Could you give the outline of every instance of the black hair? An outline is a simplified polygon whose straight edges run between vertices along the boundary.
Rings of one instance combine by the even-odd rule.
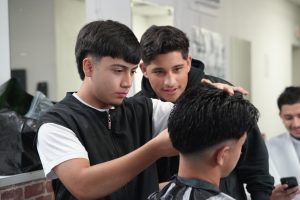
[[[149,65],[155,58],[156,56],[160,54],[164,54],[175,51],[180,51],[184,59],[187,59],[188,55],[189,47],[189,41],[185,33],[178,29],[174,27],[170,26],[160,26],[152,25],[151,27],[147,29],[145,33],[143,34],[140,42],[142,50],[142,59],[145,64],[145,65]]]
[[[236,92],[232,97],[227,92],[207,86],[203,86],[199,85],[191,88],[185,91],[178,100],[174,106],[169,118],[168,125],[170,136],[173,146],[183,154],[188,154],[202,151],[208,148],[227,140],[234,139],[238,140],[240,138],[248,131],[256,125],[259,115],[258,111],[248,100],[244,99],[241,94]]]
[[[98,21],[94,21],[87,24],[81,29],[78,35],[75,49],[75,53],[78,71],[81,79],[84,80],[84,75],[82,63],[83,60],[86,56],[91,55],[101,59],[102,57],[109,56],[113,58],[118,58],[123,59],[127,62],[134,64],[138,64],[141,59],[141,52],[139,43],[133,32],[125,25],[115,21],[109,20],[104,21],[100,20]]]
[[[280,111],[281,109],[281,107],[286,104],[292,105],[290,104],[300,103],[300,87],[294,86],[289,86],[291,87],[286,87],[285,89],[280,95],[277,100],[277,104]]]

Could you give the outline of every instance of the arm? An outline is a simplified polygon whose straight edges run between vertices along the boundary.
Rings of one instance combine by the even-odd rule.
[[[92,166],[90,166],[88,159],[82,158],[75,158],[62,161],[53,168],[53,171],[66,187],[76,198],[83,199],[93,199],[106,196],[115,191],[127,183],[161,156],[167,156],[172,155],[176,152],[172,147],[167,130],[162,132],[162,133],[138,149],[122,157],[106,162]],[[38,146],[41,157],[45,157],[47,152],[42,151],[46,148],[51,149],[51,144],[49,144],[46,137],[40,137],[39,134],[38,142]]]
[[[248,137],[245,145],[243,153],[236,168],[237,168],[237,172],[240,179],[242,183],[246,183],[246,187],[251,196],[252,199],[269,200],[273,189],[274,179],[269,173],[268,154],[265,144],[262,138],[258,127],[256,127],[248,133]]]

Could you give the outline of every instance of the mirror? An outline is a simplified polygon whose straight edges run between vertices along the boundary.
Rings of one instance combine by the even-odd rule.
[[[49,1],[31,0],[21,1],[23,0],[8,0],[9,17],[10,49],[12,75],[24,80],[28,84],[24,85],[27,92],[34,95],[37,89],[46,90],[49,98],[54,101],[58,101],[64,97],[66,91],[74,91],[80,86],[80,79],[75,67],[74,51],[75,41],[79,30],[85,22],[85,2],[82,0],[66,0],[62,1],[56,0]]]

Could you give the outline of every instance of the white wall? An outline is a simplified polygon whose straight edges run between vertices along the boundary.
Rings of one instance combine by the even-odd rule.
[[[55,0],[55,38],[56,66],[57,92],[57,96],[56,100],[62,99],[66,94],[66,92],[77,91],[81,84],[81,80],[79,76],[76,63],[75,52],[75,45],[77,36],[79,31],[86,22],[85,9],[85,1],[63,0]]]
[[[131,9],[130,4],[131,6],[131,0],[101,0],[85,0],[86,4],[86,16],[88,21],[90,21],[100,19],[107,20],[105,19],[110,19],[118,21],[128,26],[129,27],[131,27]]]
[[[0,3],[0,36],[1,34],[0,41],[1,46],[0,51],[0,72],[1,70],[0,77],[0,85],[1,85],[5,82],[10,79],[10,63],[9,44],[9,35],[8,16],[8,0],[1,0]]]

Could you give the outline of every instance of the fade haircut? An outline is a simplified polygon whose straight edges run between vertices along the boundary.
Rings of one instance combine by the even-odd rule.
[[[258,110],[247,100],[239,93],[235,92],[234,96],[230,96],[227,92],[207,86],[202,86],[200,83],[199,85],[189,89],[178,99],[170,115],[168,123],[168,128],[173,146],[183,154],[190,154],[200,152],[220,143],[232,139],[237,140],[242,137],[245,133],[256,125],[259,115]]]
[[[285,89],[280,95],[277,100],[277,104],[280,111],[282,106],[287,104],[292,105],[290,104],[300,103],[300,87],[294,86],[289,86],[291,87],[286,87]]]
[[[104,21],[101,20],[87,23],[80,31],[78,35],[75,49],[75,53],[78,71],[81,79],[84,80],[84,75],[82,63],[83,59],[89,55],[93,56],[100,59],[103,57],[108,56],[114,58],[119,58],[124,60],[129,63],[136,64],[140,63],[141,57],[141,52],[139,43],[133,32],[125,25],[115,21],[109,20]]]
[[[156,56],[160,54],[164,54],[175,51],[180,51],[184,59],[187,59],[189,51],[189,41],[185,33],[178,29],[174,27],[170,26],[160,26],[152,25],[151,27],[147,29],[145,33],[142,36],[140,44],[141,44],[142,52],[142,59],[146,66],[150,64],[155,58]]]

